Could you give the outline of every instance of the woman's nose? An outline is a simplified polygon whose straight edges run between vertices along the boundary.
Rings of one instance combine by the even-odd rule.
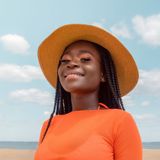
[[[79,67],[79,64],[78,63],[74,61],[70,61],[67,65],[67,68],[72,68]]]

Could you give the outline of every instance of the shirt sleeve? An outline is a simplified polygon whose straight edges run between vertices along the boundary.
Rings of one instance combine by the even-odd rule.
[[[130,113],[126,112],[125,111],[119,122],[116,128],[115,127],[115,132],[114,149],[114,156],[115,160],[142,160],[142,144],[140,135],[138,129],[134,120]]]

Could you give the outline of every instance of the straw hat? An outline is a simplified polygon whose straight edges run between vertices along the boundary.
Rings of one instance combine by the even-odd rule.
[[[98,44],[102,46],[107,49],[110,53],[114,62],[117,73],[117,76],[121,94],[121,96],[123,96],[130,92],[135,86],[138,80],[138,70],[135,62],[129,51],[127,50],[119,40],[109,33],[101,28],[95,26],[83,24],[67,24],[57,29],[44,40],[40,45],[38,49],[38,57],[41,68],[46,78],[49,82],[54,88],[56,87],[57,75],[57,69],[59,61],[60,58],[65,48],[70,44],[75,41],[80,40],[85,40],[93,42]]]

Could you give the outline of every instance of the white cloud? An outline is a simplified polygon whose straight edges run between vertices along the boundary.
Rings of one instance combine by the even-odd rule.
[[[97,22],[93,22],[91,25],[104,29],[106,28],[103,27],[103,23]]]
[[[0,37],[0,41],[6,50],[10,51],[12,53],[21,54],[25,54],[29,52],[27,52],[30,47],[30,46],[26,39],[23,37],[19,35],[15,34],[8,34]]]
[[[141,38],[145,43],[156,46],[160,46],[160,14],[156,14],[158,15],[153,15],[148,17],[144,17],[139,15],[135,16],[132,20],[135,31],[139,34]]]
[[[111,28],[107,30],[109,32],[112,31],[110,32],[116,36],[119,36],[124,38],[131,39],[132,38],[131,34],[128,29],[126,25],[123,23],[118,23],[120,24],[116,24],[111,27],[109,27]],[[99,22],[94,22],[90,24],[93,25],[103,29],[106,30],[106,29],[104,26],[105,22],[106,24],[106,19],[102,18]]]
[[[53,100],[54,98],[52,94],[46,91],[44,91],[34,88],[29,88],[31,89],[26,89],[16,90],[10,93],[9,96],[10,98],[15,100],[16,102],[17,100],[23,102],[36,103],[42,105],[51,105],[53,104]]]
[[[155,119],[157,117],[155,115],[147,113],[145,113],[141,115],[135,115],[135,118],[142,121],[151,120]]]
[[[131,94],[132,95],[127,95],[123,97],[122,98],[123,102],[125,107],[133,107],[134,106],[135,108],[136,104],[135,102],[136,102],[133,95]],[[140,106],[146,107],[150,106],[150,101],[144,100],[144,101],[140,103]]]
[[[106,23],[108,21],[104,18],[100,19],[101,23]]]
[[[126,25],[124,23],[121,23],[113,25],[110,29],[111,31],[114,35],[129,39],[133,38],[132,37],[131,34],[128,29]]]
[[[21,66],[14,64],[0,64],[0,80],[5,80],[13,82],[29,82],[35,79],[42,79],[42,73],[39,67],[34,66],[30,65],[25,65]]]
[[[137,86],[135,90],[136,92],[144,95],[159,96],[160,96],[160,70],[154,69],[156,70],[150,70],[148,71],[144,70],[140,70],[140,78],[138,82]]]
[[[47,116],[52,113],[48,111],[44,111],[44,115],[48,115]]]
[[[150,102],[148,101],[144,101],[140,104],[145,107],[150,105]]]
[[[124,106],[131,107],[135,105],[133,100],[131,96],[129,95],[122,97],[124,105]]]
[[[127,95],[123,97],[122,98],[125,106],[130,107],[135,106],[136,104],[135,95],[138,96],[145,97],[149,96],[150,97],[160,97],[160,70],[154,69],[156,70],[141,70],[140,68],[139,72],[139,76],[140,75],[138,83],[134,90],[128,95]],[[143,107],[146,107],[151,105],[151,102],[147,99],[148,100],[144,100],[138,104]]]

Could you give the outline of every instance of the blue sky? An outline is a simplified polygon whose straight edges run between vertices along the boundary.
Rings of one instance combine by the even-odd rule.
[[[70,0],[66,1],[58,0],[47,0],[43,1],[35,0],[28,0],[24,1],[20,0],[4,1],[0,0],[0,75],[0,141],[37,141],[39,136],[40,129],[43,121],[49,117],[49,113],[52,111],[54,100],[54,90],[45,79],[39,67],[37,56],[37,49],[40,43],[55,29],[63,24],[74,23],[84,23],[99,26],[107,30],[116,36],[131,52],[138,66],[140,74],[140,78],[137,86],[133,91],[123,98],[126,110],[132,114],[137,124],[143,141],[160,141],[160,104],[159,100],[160,94],[160,34],[160,1],[156,0],[148,1],[144,0],[138,1],[118,0],[100,0],[96,1],[88,0]]]

